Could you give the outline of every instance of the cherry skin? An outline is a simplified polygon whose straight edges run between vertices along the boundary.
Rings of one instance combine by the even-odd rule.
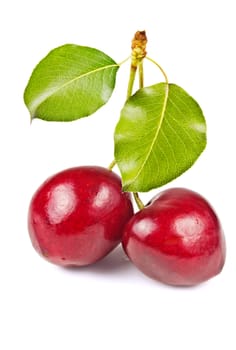
[[[129,194],[122,192],[121,182],[119,176],[107,169],[101,167],[91,166],[82,166],[65,170],[51,177],[42,184],[33,196],[29,207],[28,218],[28,227],[31,240],[34,247],[41,255],[51,262],[63,266],[71,265],[80,266],[91,264],[102,258],[106,255],[120,243],[124,227],[127,222],[133,215],[133,208]]]
[[[224,235],[218,217],[210,205],[203,197],[196,193],[187,189],[179,188],[173,188],[162,192],[159,196],[155,197],[145,208],[134,215],[126,226],[122,242],[124,250],[132,262],[145,274],[155,279],[170,285],[190,286],[203,282],[216,275],[222,270],[225,259],[225,244]]]

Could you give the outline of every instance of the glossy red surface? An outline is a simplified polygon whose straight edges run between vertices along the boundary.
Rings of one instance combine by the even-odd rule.
[[[122,192],[121,183],[120,178],[113,172],[101,167],[87,166],[68,169],[53,176],[43,183],[33,196],[30,204],[28,216],[28,226],[31,239],[34,247],[40,254],[52,262],[61,265],[75,265],[80,266],[90,264],[100,259],[116,247],[121,240],[124,226],[133,214],[133,209],[129,194]]]
[[[124,249],[131,260],[139,269],[147,275],[168,284],[175,285],[193,285],[205,281],[219,273],[223,267],[225,259],[225,242],[223,232],[219,220],[211,206],[203,197],[192,191],[181,188],[175,188],[164,191],[157,197],[153,199],[149,205],[135,215],[129,222],[126,227],[123,239],[123,245]]]

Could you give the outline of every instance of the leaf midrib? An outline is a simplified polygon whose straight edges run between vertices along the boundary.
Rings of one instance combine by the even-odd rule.
[[[49,94],[45,97],[39,102],[34,103],[35,99],[32,103],[29,104],[29,109],[31,109],[31,115],[32,117],[35,113],[39,105],[43,103],[52,96],[62,89],[69,85],[74,83],[74,82],[83,78],[90,75],[106,69],[114,67],[119,67],[119,64],[111,64],[109,65],[97,68],[93,70],[76,77],[63,84],[59,87],[55,89],[52,91],[50,90]],[[36,105],[35,107],[34,105],[35,103]],[[37,98],[36,99],[37,101]],[[32,106],[33,105],[33,108]]]
[[[169,84],[166,83],[165,86],[165,94],[163,106],[161,113],[161,116],[160,121],[155,134],[152,142],[151,143],[149,150],[146,157],[145,158],[142,165],[141,166],[134,179],[126,186],[127,188],[128,189],[131,184],[134,183],[139,176],[148,160],[152,151],[154,145],[158,137],[163,121],[164,120],[167,103],[169,92]]]

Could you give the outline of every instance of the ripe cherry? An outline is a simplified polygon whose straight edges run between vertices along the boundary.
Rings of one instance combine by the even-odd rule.
[[[216,275],[222,270],[225,259],[225,242],[223,233],[218,217],[208,202],[200,195],[192,191],[181,188],[175,188],[164,191],[158,196],[153,199],[145,208],[133,216],[126,226],[123,241],[123,247],[128,256],[131,260],[142,272],[151,277],[167,284],[189,286],[205,281]]]
[[[102,258],[118,245],[121,240],[124,226],[133,214],[133,209],[129,194],[122,192],[121,182],[119,176],[107,169],[101,167],[89,166],[71,168],[58,173],[47,180],[41,185],[32,198],[29,209],[28,218],[28,223],[29,233],[34,247],[40,254],[53,263],[60,265],[74,265],[79,266],[91,264]]]

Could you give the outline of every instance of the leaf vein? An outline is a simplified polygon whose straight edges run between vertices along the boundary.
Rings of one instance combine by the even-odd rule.
[[[90,75],[110,68],[119,67],[119,65],[117,64],[111,64],[109,65],[97,68],[93,70],[80,75],[68,81],[57,88],[55,89],[50,89],[48,93],[49,94],[45,93],[42,98],[43,99],[38,98],[34,99],[29,106],[32,111],[32,115],[34,114],[40,104],[44,103],[46,100],[55,94],[59,91],[78,80],[82,79],[82,78],[90,76]]]
[[[133,180],[134,183],[139,176],[148,160],[152,151],[154,145],[158,137],[159,133],[161,129],[161,126],[163,122],[165,115],[166,108],[168,99],[169,91],[169,84],[165,84],[165,93],[163,107],[161,113],[160,121],[156,130],[156,132],[152,141],[150,145],[149,149],[145,158],[139,170]]]

